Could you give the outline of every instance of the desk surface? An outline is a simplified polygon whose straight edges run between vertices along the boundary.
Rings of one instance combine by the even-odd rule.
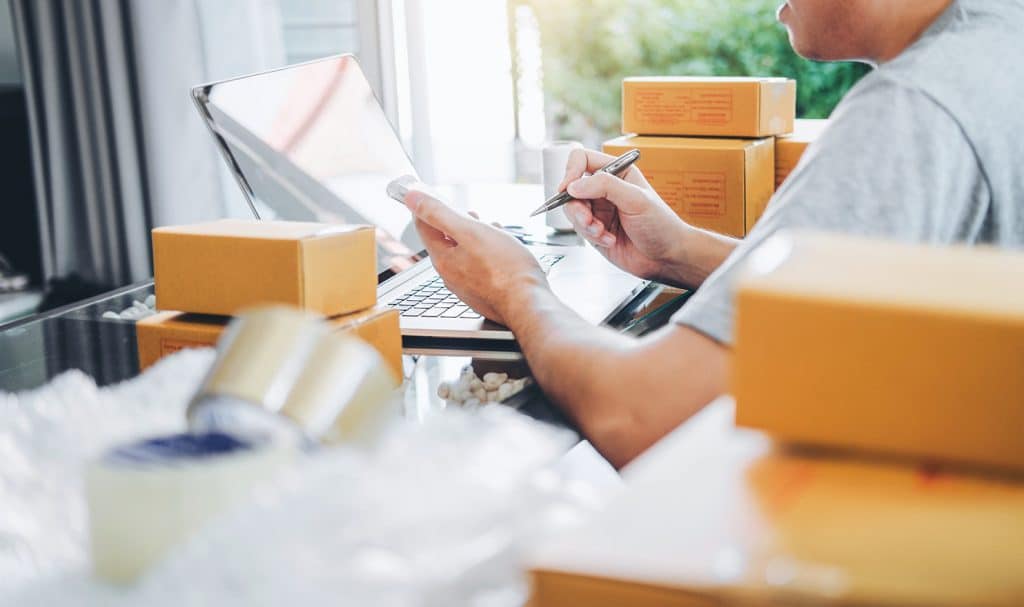
[[[101,386],[119,382],[134,377],[139,371],[134,321],[101,318],[104,312],[124,310],[153,292],[152,283],[148,281],[127,287],[47,313],[27,318],[0,328],[0,391],[15,392],[37,388],[64,371],[78,369],[89,375]],[[405,356],[405,412],[407,417],[422,419],[446,404],[436,394],[439,382],[455,380],[464,366],[471,363],[479,374],[492,370],[504,370],[520,377],[528,371],[522,361],[508,360],[508,353],[492,354],[454,350]],[[638,296],[612,323],[621,330],[639,335],[661,325],[685,302],[686,295],[658,285],[653,285]],[[568,425],[559,411],[548,402],[540,391],[534,388],[512,398],[508,403],[531,417],[559,425]]]
[[[104,312],[124,310],[153,292],[152,281],[145,281],[56,310],[0,327],[0,391],[16,392],[38,387],[64,371],[78,369],[88,374],[101,386],[123,381],[137,375],[139,370],[134,321],[101,318]],[[408,350],[405,359],[406,415],[419,418],[446,404],[435,395],[439,382],[455,380],[465,365],[472,364],[479,371],[511,369],[513,376],[520,376],[527,371],[521,361],[508,360],[508,353],[494,354],[453,350],[431,350],[429,354]],[[539,186],[498,185],[464,186],[449,193],[456,206],[480,208],[482,218],[507,223],[524,214],[514,205],[533,208],[540,193]],[[638,335],[663,325],[687,298],[685,293],[658,285],[651,285],[611,322],[615,328]],[[533,417],[559,424],[565,423],[559,412],[549,404],[539,390],[534,389],[512,400],[511,404]],[[550,238],[541,216],[524,222],[523,229],[537,238]]]

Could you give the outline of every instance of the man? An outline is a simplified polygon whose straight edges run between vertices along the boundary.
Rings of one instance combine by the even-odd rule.
[[[878,66],[846,96],[833,115],[831,124],[776,195],[764,217],[743,242],[688,227],[664,204],[635,167],[619,179],[605,175],[586,177],[609,159],[592,150],[571,156],[564,185],[577,200],[566,207],[576,230],[619,266],[639,276],[699,289],[667,328],[639,340],[589,326],[553,296],[537,263],[512,237],[414,192],[406,199],[435,264],[448,286],[474,309],[512,328],[542,389],[564,408],[599,451],[620,467],[727,389],[729,348],[733,332],[733,283],[737,267],[753,248],[779,229],[793,227],[836,231],[927,243],[983,243],[1017,247],[1024,242],[1024,71],[1024,0],[790,0],[778,11],[797,53],[818,60],[862,60]]]

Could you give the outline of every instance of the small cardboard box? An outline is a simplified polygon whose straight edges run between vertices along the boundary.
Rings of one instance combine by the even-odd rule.
[[[915,246],[829,234],[794,233],[777,235],[750,256],[748,273],[737,281],[737,320],[733,362],[733,393],[737,400],[737,424],[763,430],[783,441],[881,453],[901,457],[1024,470],[1024,293],[1024,254],[983,248]]]
[[[223,220],[192,225],[158,228],[152,231],[156,298],[159,309],[229,316],[246,307],[269,304],[285,304],[307,309],[329,316],[345,314],[372,307],[376,302],[377,279],[375,233],[373,227],[365,226],[293,222],[245,220]]]
[[[230,319],[227,317],[164,311],[136,322],[136,337],[140,371],[148,368],[164,357],[187,348],[211,347],[215,345]]]
[[[634,77],[623,79],[622,129],[624,134],[730,137],[760,138],[788,133],[793,130],[796,108],[796,81],[782,78],[645,77]]]
[[[136,330],[140,369],[146,369],[163,357],[185,348],[214,347],[231,319],[227,317],[175,312],[162,312],[136,323]],[[340,331],[350,333],[372,345],[379,352],[399,381],[403,378],[402,357],[402,348],[398,310],[381,306],[368,310],[327,319],[328,323]]]
[[[639,149],[641,155],[637,164],[654,189],[677,214],[690,224],[741,239],[760,217],[773,195],[774,145],[772,138],[758,140],[631,136],[624,136],[605,142],[603,152],[617,156],[633,148]]]
[[[795,123],[794,131],[789,134],[777,137],[775,143],[775,185],[777,190],[796,167],[808,146],[818,138],[828,125],[829,121],[825,119],[797,119]]]
[[[841,458],[826,458],[779,451],[760,433],[730,428],[731,409],[720,401],[665,438],[623,471],[626,487],[617,499],[583,526],[537,548],[528,561],[532,582],[531,607],[574,605],[615,606],[757,607],[802,605],[875,606],[940,605],[950,607],[1021,605],[1024,595],[1024,487],[1019,478],[977,477],[947,471]]]

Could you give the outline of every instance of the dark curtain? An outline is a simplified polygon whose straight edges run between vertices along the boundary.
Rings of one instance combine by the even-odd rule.
[[[76,274],[86,281],[115,287],[150,277],[149,230],[152,222],[147,186],[131,16],[132,7],[126,0],[10,0],[28,108],[44,275],[48,280]]]

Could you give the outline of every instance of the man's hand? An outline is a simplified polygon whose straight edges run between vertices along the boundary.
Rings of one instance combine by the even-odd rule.
[[[665,267],[674,263],[685,238],[688,226],[676,215],[651,187],[637,167],[631,167],[618,177],[607,174],[584,175],[596,171],[612,160],[612,156],[589,150],[573,150],[567,164],[566,175],[559,187],[578,199],[566,205],[566,213],[578,233],[590,242],[614,264],[639,277],[651,279],[663,277]]]
[[[416,218],[417,229],[431,257],[433,264],[449,289],[477,312],[494,321],[508,325],[508,306],[513,303],[515,295],[529,286],[547,286],[546,277],[534,256],[512,236],[475,218],[458,212],[422,192],[412,191],[406,197],[405,202]]]
[[[738,241],[695,228],[685,223],[656,193],[636,166],[631,167],[618,177],[607,174],[585,175],[595,172],[612,160],[612,156],[590,150],[574,150],[569,157],[565,177],[559,186],[577,199],[566,205],[566,214],[579,234],[590,242],[610,261],[619,267],[639,277],[694,289],[725,260]]]
[[[672,325],[651,336],[638,339],[590,324],[564,305],[547,286],[546,278],[532,254],[509,234],[454,210],[420,192],[410,192],[405,201],[417,218],[417,226],[437,269],[450,289],[478,312],[511,328],[543,391],[563,408],[600,452],[617,467],[622,466],[726,389],[728,353],[724,347],[690,328]]]

